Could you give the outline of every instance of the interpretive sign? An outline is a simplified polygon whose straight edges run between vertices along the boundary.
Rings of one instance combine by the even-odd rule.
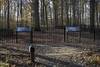
[[[66,26],[65,30],[66,28],[66,32],[79,32],[80,31],[80,27],[78,26]]]
[[[27,27],[17,27],[16,30],[16,32],[31,32],[31,28]]]

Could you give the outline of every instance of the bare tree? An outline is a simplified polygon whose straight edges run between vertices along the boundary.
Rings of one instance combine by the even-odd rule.
[[[57,27],[58,23],[58,0],[53,0],[54,13],[55,23],[55,27]]]
[[[95,0],[90,0],[90,32],[94,32],[95,28],[94,30],[95,26]]]
[[[7,9],[8,7],[7,11],[8,9],[7,16],[7,26],[8,30],[10,27],[9,16],[10,18],[9,12],[10,14],[9,10],[10,12],[9,8],[10,8],[9,4],[10,6],[9,0],[7,0]]]
[[[34,13],[33,14],[34,18],[33,16],[35,23],[35,29],[33,30],[38,31],[42,30],[40,28],[39,15],[39,0],[33,0],[33,11]]]

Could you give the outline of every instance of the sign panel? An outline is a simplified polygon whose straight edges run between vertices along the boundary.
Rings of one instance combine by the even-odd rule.
[[[66,26],[66,32],[76,32],[80,31],[80,27],[78,26]]]
[[[31,32],[31,28],[27,27],[17,27],[16,30],[18,32]]]

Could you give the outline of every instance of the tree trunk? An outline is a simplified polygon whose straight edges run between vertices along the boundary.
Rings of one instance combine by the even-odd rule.
[[[44,0],[41,0],[41,22],[43,25],[44,26],[45,26],[45,22],[44,17],[45,13],[44,15]]]
[[[64,2],[65,1],[61,0],[61,17],[62,27],[64,25],[63,22],[63,6]]]
[[[23,22],[22,17],[23,13],[22,15],[23,11],[22,13],[22,0],[20,0],[20,18],[21,18],[20,22],[21,26],[23,26]]]
[[[69,13],[68,15],[69,9],[69,5],[67,4],[69,4],[66,0],[66,4],[65,8],[66,12],[66,16],[67,20],[66,25],[69,25]],[[65,18],[64,17],[64,19],[65,19]]]
[[[76,0],[72,0],[72,3],[73,7],[72,5],[73,13],[73,24],[76,24],[76,16],[75,18],[76,12],[76,8],[75,10],[76,6]]]
[[[44,8],[45,6],[45,18],[46,24],[47,26],[46,25],[48,31],[48,15],[47,6],[45,4]]]
[[[58,23],[58,3],[57,5],[58,0],[54,0],[53,3],[54,7],[53,5],[54,9],[54,13],[55,23],[55,27],[57,27]]]
[[[9,5],[9,0],[7,2],[8,13],[7,11],[7,29],[11,28],[10,27],[9,16],[9,10],[10,6],[9,8],[10,3]]]
[[[90,0],[90,32],[94,32],[95,28],[95,0]]]
[[[97,25],[96,25],[98,29],[99,27],[99,21],[98,12],[99,14],[98,7],[98,2],[96,2],[96,21]]]
[[[33,30],[37,31],[40,31],[42,29],[40,29],[39,16],[39,0],[34,0],[34,15],[35,25],[35,29]]]

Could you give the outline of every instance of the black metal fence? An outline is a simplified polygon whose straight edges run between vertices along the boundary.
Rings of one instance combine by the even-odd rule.
[[[38,31],[35,31],[36,24],[34,23],[34,19],[32,13],[33,7],[29,4],[33,3],[31,1],[29,2],[26,0],[25,2],[22,0],[16,0],[18,1],[13,0],[5,1],[1,0],[4,2],[0,2],[2,5],[0,11],[0,41],[3,42],[7,42],[16,43],[16,41],[25,43],[29,43],[30,41],[34,43],[47,43],[45,44],[54,43],[62,43],[67,42],[74,43],[72,42],[81,43],[85,42],[87,43],[94,42],[92,41],[96,42],[98,41],[99,43],[100,38],[99,33],[100,35],[100,23],[99,25],[100,19],[100,13],[99,8],[100,4],[99,0],[96,0],[95,3],[91,3],[91,2],[93,1],[87,0],[79,1],[75,0],[75,3],[74,5],[73,3],[74,1],[69,0],[64,2],[63,1],[63,5],[60,4],[62,3],[60,0],[58,6],[59,7],[58,10],[59,10],[57,16],[53,16],[55,15],[55,11],[54,11],[55,6],[49,6],[54,2],[50,0],[47,0],[48,4],[46,5],[47,7],[44,6],[42,0],[41,1],[39,4],[43,6],[40,7],[39,5],[40,11],[39,9],[40,13],[38,14],[40,14],[39,18],[40,22],[40,27],[38,27],[42,30]],[[45,8],[48,10],[44,11],[45,9]],[[78,27],[80,29],[77,31]],[[46,13],[47,12],[48,12],[47,16]],[[92,23],[92,19],[94,19],[93,21]],[[20,29],[20,31],[17,30]],[[91,4],[92,4],[92,8],[91,5]],[[59,11],[62,10],[64,11]],[[44,14],[43,11],[45,12]],[[44,4],[46,4],[45,2]],[[29,13],[28,11],[29,9]],[[31,28],[31,32],[30,30]],[[18,8],[15,8],[16,7]],[[72,29],[69,29],[70,28]]]

